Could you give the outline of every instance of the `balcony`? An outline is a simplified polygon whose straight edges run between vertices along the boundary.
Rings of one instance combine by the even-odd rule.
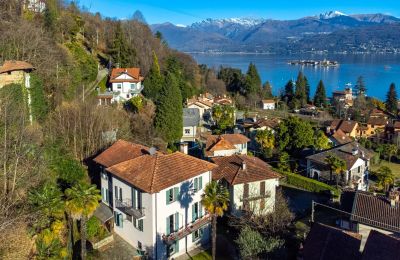
[[[245,198],[241,197],[240,200],[242,202],[249,202],[258,200],[262,199],[269,198],[271,195],[269,191],[268,191],[263,194],[256,195],[252,196],[253,195],[249,195],[249,197]]]
[[[131,216],[136,219],[139,219],[144,217],[145,215],[145,209],[143,208],[134,208],[131,200],[129,199],[127,199],[123,201],[117,200],[115,201],[116,207],[119,210]]]
[[[177,231],[172,233],[168,235],[163,235],[162,238],[164,242],[168,245],[169,245],[189,235],[204,226],[210,223],[211,219],[210,215],[208,214],[198,219],[194,222],[189,224],[185,227],[183,227]]]

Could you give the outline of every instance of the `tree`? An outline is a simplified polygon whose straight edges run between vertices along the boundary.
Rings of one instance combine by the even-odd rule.
[[[314,145],[314,132],[310,123],[306,121],[304,121],[297,117],[290,116],[282,121],[279,125],[276,135],[276,142],[278,147],[280,151],[286,150],[290,151],[295,150],[299,150]]]
[[[297,78],[296,82],[296,86],[295,95],[300,104],[300,106],[304,106],[307,102],[306,83],[305,78],[302,72],[300,71]]]
[[[311,102],[310,95],[310,86],[308,80],[306,76],[304,76],[305,86],[307,101],[307,103]]]
[[[271,252],[277,248],[281,247],[283,245],[284,241],[278,238],[271,237],[265,238],[256,230],[254,230],[248,226],[244,226],[241,230],[238,239],[234,241],[237,243],[239,247],[240,253],[243,259],[254,259],[258,257],[261,253],[267,253]]]
[[[212,112],[213,119],[216,121],[217,130],[218,132],[222,132],[229,128],[233,127],[234,123],[234,107],[233,107],[229,105],[217,105],[213,107]]]
[[[81,259],[86,259],[86,225],[88,218],[90,218],[99,205],[99,201],[101,198],[99,191],[95,185],[91,185],[84,183],[80,183],[70,188],[65,191],[67,199],[66,202],[66,209],[68,213],[73,219],[81,221],[80,229],[81,239]]]
[[[165,82],[162,89],[161,94],[156,105],[157,105],[155,121],[154,122],[156,130],[159,134],[166,142],[171,143],[179,141],[182,135],[183,120],[182,115],[183,111],[182,106],[182,97],[179,88],[177,80],[174,74],[168,72],[165,78]]]
[[[153,100],[153,102],[157,102],[158,97],[159,98],[161,90],[163,86],[164,81],[160,69],[157,56],[155,52],[153,50],[153,62],[149,72],[146,77],[144,81],[144,85],[143,94],[146,98]]]
[[[396,89],[394,83],[391,83],[389,90],[387,94],[386,103],[385,101],[386,110],[396,115],[397,115],[398,108],[397,110],[398,101]]]
[[[272,131],[270,130],[258,130],[256,134],[255,139],[260,146],[263,153],[266,157],[270,157],[274,148],[275,142],[275,137]]]
[[[318,130],[315,135],[315,142],[314,146],[317,150],[321,150],[328,149],[330,147],[329,140],[326,136],[323,131],[319,130]]]
[[[116,26],[114,37],[112,45],[111,50],[110,49],[112,59],[114,63],[119,63],[117,64],[121,67],[131,67],[137,64],[136,59],[136,52],[126,39],[122,27],[121,22],[118,22]]]
[[[338,188],[339,177],[342,173],[342,172],[347,170],[347,167],[346,162],[335,155],[331,153],[330,154],[329,153],[325,159],[326,164],[327,163],[329,167],[331,172],[331,177],[333,172],[334,173],[336,174],[335,180],[336,178],[336,188]]]
[[[286,152],[282,152],[279,157],[278,168],[281,171],[286,172],[290,172],[290,162],[289,164],[290,157],[288,153]]]
[[[57,14],[57,1],[55,0],[50,0],[46,2],[46,7],[44,11],[44,23],[46,27],[49,31],[54,32],[56,26]]]
[[[249,94],[259,93],[261,88],[261,80],[256,67],[255,64],[251,63],[250,63],[245,77],[244,94],[245,92],[246,96],[251,95]]]
[[[265,98],[272,98],[273,96],[272,91],[272,87],[269,81],[266,81],[263,86],[262,97]]]
[[[292,100],[294,96],[294,84],[292,80],[291,80],[285,85],[284,92],[282,98],[283,102],[284,100],[286,104],[289,104]]]
[[[364,96],[367,90],[364,80],[362,76],[359,76],[356,83],[355,87],[355,91],[357,96]]]
[[[211,215],[212,221],[212,259],[215,260],[216,254],[216,237],[217,221],[217,217],[221,217],[228,208],[229,198],[229,192],[226,187],[221,185],[215,181],[212,181],[206,185],[203,196],[201,202],[207,211]]]
[[[324,84],[322,80],[320,80],[318,84],[314,98],[314,105],[318,107],[324,107],[327,105],[326,100],[326,93]]]
[[[396,154],[397,154],[398,150],[397,146],[393,144],[385,144],[384,147],[385,147],[384,152],[387,156],[390,163],[391,162],[391,158]]]
[[[378,179],[378,184],[383,187],[384,191],[387,192],[392,184],[394,184],[394,180],[395,180],[393,173],[392,175],[392,171],[389,167],[385,166],[383,166],[379,168],[376,174]]]

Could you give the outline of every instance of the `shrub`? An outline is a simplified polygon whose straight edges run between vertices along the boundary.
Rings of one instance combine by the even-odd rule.
[[[100,221],[96,217],[92,216],[87,222],[87,236],[89,240],[95,241],[99,241],[106,237],[108,235],[108,231],[103,227]]]
[[[339,197],[341,192],[337,189],[329,185],[310,178],[305,177],[298,174],[297,174],[279,171],[286,177],[286,183],[306,190],[312,192],[318,193],[322,193],[328,191],[332,193],[334,197]]]

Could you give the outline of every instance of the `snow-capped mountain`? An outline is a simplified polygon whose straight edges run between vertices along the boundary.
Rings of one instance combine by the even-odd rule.
[[[191,26],[192,28],[196,28],[208,26],[213,26],[221,28],[225,26],[237,25],[247,27],[249,27],[257,25],[265,21],[264,19],[243,18],[233,18],[217,19],[213,19],[209,18],[200,22],[193,23]]]
[[[349,16],[339,11],[328,11],[330,12],[326,12],[322,14],[317,15],[316,17],[322,20],[334,18],[340,16]]]

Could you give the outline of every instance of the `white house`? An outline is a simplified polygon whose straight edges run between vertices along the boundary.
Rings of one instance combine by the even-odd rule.
[[[337,146],[331,149],[306,157],[307,161],[307,172],[309,177],[326,182],[332,182],[338,178],[338,180],[343,186],[347,186],[361,190],[367,190],[368,186],[368,178],[370,163],[373,153],[362,147],[356,142],[352,142],[343,145]],[[335,173],[331,173],[329,166],[326,161],[326,159],[329,155],[333,155],[341,159],[346,162],[346,170],[339,177]]]
[[[241,134],[224,134],[222,135],[211,135],[207,137],[206,143],[204,151],[206,157],[208,158],[224,156],[230,156],[236,154],[240,154],[244,155],[247,154],[247,144],[251,140],[245,136]]]
[[[223,184],[226,185],[230,193],[230,213],[237,216],[241,215],[243,211],[250,211],[254,214],[263,214],[268,213],[274,210],[276,193],[276,189],[279,185],[279,181],[280,175],[272,170],[270,166],[259,158],[246,155],[232,155],[234,156],[212,158],[212,161],[219,166],[213,170],[212,175],[213,179],[219,181]]]
[[[111,73],[109,82],[110,82],[112,86],[113,98],[113,102],[122,102],[126,101],[135,96],[139,95],[143,89],[142,81],[145,79],[140,75],[140,68],[114,68]]]
[[[200,110],[196,108],[183,108],[183,131],[182,135],[181,142],[195,142],[198,136],[198,129],[200,122]]]
[[[276,106],[275,105],[275,101],[272,99],[264,99],[266,100],[262,100],[262,108],[265,110],[275,110]]]
[[[171,154],[165,154],[157,152],[152,148],[119,140],[93,160],[100,165],[101,173],[101,180],[102,202],[110,207],[114,214],[114,231],[130,244],[152,259],[166,259],[179,256],[201,245],[208,243],[210,232],[210,218],[201,204],[201,198],[204,192],[205,185],[211,181],[211,171],[216,165],[179,152]]]
[[[45,0],[26,0],[24,6],[24,8],[31,11],[36,13],[40,13],[44,12],[46,8],[46,4]]]

